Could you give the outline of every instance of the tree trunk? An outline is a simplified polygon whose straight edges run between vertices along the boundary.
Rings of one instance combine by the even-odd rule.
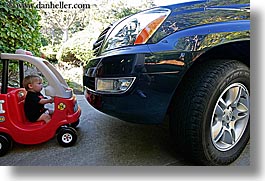
[[[63,43],[65,43],[68,39],[68,28],[64,28],[66,29],[63,29]]]

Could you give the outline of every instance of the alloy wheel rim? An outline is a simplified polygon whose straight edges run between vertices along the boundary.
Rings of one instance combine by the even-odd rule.
[[[226,88],[219,97],[214,109],[212,116],[211,123],[211,137],[214,147],[220,151],[227,151],[231,149],[238,143],[245,131],[248,124],[250,111],[249,108],[250,104],[250,100],[249,93],[247,89],[243,84],[239,83],[234,83]]]

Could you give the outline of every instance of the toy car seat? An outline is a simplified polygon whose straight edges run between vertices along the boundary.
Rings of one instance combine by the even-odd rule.
[[[23,88],[18,88],[20,89],[16,89],[8,93],[10,98],[13,99],[12,102],[17,103],[17,106],[15,106],[12,108],[16,110],[13,111],[16,111],[17,115],[17,117],[18,121],[22,123],[27,125],[28,126],[40,126],[45,124],[45,121],[40,121],[33,123],[28,121],[25,115],[24,110],[24,102],[26,97],[27,91]]]

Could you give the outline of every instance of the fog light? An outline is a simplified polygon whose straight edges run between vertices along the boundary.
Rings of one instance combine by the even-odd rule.
[[[127,91],[131,86],[133,83],[135,79],[135,77],[127,77],[123,78],[96,78],[96,91],[108,93],[123,93]]]

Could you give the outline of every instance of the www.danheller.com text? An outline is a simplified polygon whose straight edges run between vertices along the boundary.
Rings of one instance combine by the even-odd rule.
[[[85,9],[90,8],[90,4],[74,3],[76,4],[66,3],[64,1],[60,1],[57,3],[51,1],[46,3],[39,1],[38,2],[34,4],[20,3],[16,3],[15,5],[11,2],[13,2],[12,0],[7,2],[7,6],[13,8],[29,8],[46,9]]]

